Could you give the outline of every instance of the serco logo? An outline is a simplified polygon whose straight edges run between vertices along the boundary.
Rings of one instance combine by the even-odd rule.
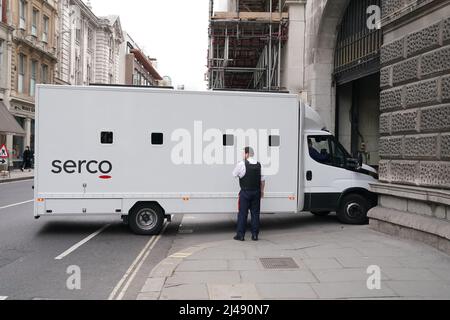
[[[98,174],[102,174],[98,177],[101,179],[111,179],[112,177],[110,174],[113,168],[112,163],[106,160],[101,161],[93,160],[77,160],[79,161],[72,160],[68,160],[64,162],[61,160],[54,160],[52,163],[52,168],[51,172],[55,174],[67,173],[68,174],[82,174],[86,172],[93,175]]]

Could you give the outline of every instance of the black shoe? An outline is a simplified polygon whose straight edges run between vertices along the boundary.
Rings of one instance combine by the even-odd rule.
[[[240,236],[236,235],[233,239],[237,241],[245,241],[245,238]]]
[[[258,235],[253,235],[252,238],[253,241],[258,241],[259,239],[258,240]]]

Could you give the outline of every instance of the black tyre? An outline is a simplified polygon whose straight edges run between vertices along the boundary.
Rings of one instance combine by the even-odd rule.
[[[154,204],[140,204],[133,208],[129,216],[128,220],[129,226],[134,233],[140,235],[156,235],[160,233],[162,229],[164,221],[165,216],[163,211],[158,205]]]
[[[323,217],[327,216],[332,212],[328,211],[312,211],[311,213],[314,215],[321,217]]]
[[[337,212],[337,216],[340,221],[345,224],[362,225],[368,222],[367,214],[369,209],[369,202],[366,198],[361,195],[357,194],[349,194],[344,197],[341,202],[339,208]]]

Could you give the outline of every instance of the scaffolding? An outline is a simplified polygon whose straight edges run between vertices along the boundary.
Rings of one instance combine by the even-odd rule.
[[[255,90],[260,91],[281,91],[281,56],[283,48],[287,40],[288,28],[288,13],[283,11],[285,0],[228,0],[229,12],[214,12],[214,0],[210,0],[209,29],[208,72],[209,89]]]

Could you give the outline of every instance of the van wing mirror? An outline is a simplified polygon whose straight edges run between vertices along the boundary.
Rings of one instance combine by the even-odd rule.
[[[356,170],[360,167],[359,162],[359,160],[357,159],[351,158],[347,158],[346,161],[346,165],[349,169]]]

